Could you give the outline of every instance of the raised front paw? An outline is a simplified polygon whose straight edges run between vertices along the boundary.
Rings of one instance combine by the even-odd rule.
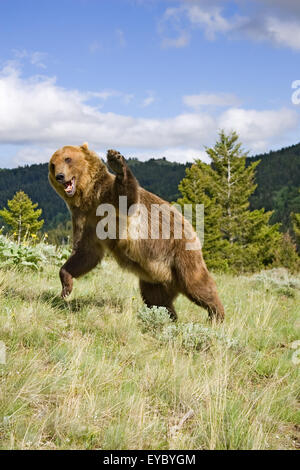
[[[108,150],[107,153],[107,162],[111,170],[115,172],[117,174],[121,174],[124,172],[124,168],[126,164],[125,158],[118,151],[114,150]]]

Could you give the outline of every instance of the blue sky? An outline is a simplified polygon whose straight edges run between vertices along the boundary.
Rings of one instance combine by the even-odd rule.
[[[292,0],[209,0],[0,0],[0,167],[7,167],[48,161],[52,153],[61,146],[68,144],[78,145],[85,141],[103,157],[107,148],[116,148],[128,156],[134,156],[141,159],[166,156],[169,160],[185,162],[197,157],[207,161],[204,146],[213,144],[220,128],[237,131],[245,149],[255,154],[299,142],[300,105],[292,102],[292,83],[300,77],[299,65],[300,51],[300,2]]]

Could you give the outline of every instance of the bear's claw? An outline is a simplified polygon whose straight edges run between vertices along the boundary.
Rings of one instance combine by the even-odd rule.
[[[114,150],[108,150],[107,155],[107,161],[109,166],[111,170],[118,174],[122,174],[123,172],[125,161],[124,157],[118,151]]]
[[[62,290],[61,295],[61,297],[62,299],[66,299],[71,293],[71,289],[65,286]]]

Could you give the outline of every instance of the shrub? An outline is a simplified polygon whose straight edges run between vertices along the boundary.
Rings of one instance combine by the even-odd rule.
[[[167,308],[163,307],[154,306],[150,308],[144,305],[138,312],[138,318],[143,326],[143,332],[158,333],[156,332],[161,331],[164,326],[170,324],[171,320]]]
[[[297,278],[292,276],[287,269],[283,268],[275,268],[268,270],[264,270],[257,274],[252,275],[250,279],[254,281],[258,288],[261,284],[265,289],[268,289],[280,295],[285,295],[291,297],[295,297],[295,290],[300,289],[300,282]]]
[[[70,251],[68,247],[58,248],[58,249],[54,246],[41,242],[35,245],[30,245],[26,242],[18,244],[6,236],[0,234],[0,259],[2,267],[5,266],[16,266],[20,268],[30,268],[36,270],[42,269],[45,263],[60,264],[69,257]]]
[[[138,313],[138,318],[142,324],[143,328],[143,331],[149,333],[162,343],[168,343],[172,342],[181,348],[188,351],[195,350],[208,350],[214,341],[216,342],[220,342],[226,347],[234,347],[238,346],[237,340],[228,337],[212,328],[203,326],[199,324],[191,323],[174,324],[171,320],[166,308],[154,306],[150,308],[144,306]]]

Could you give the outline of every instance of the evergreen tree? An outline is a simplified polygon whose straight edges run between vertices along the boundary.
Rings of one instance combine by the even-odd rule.
[[[263,209],[250,211],[249,206],[249,199],[257,187],[254,181],[256,168],[260,161],[255,161],[246,167],[246,160],[247,154],[241,149],[241,145],[238,141],[238,135],[234,132],[227,135],[222,130],[219,135],[219,139],[213,148],[206,149],[212,161],[210,169],[211,181],[211,195],[215,197],[216,201],[222,208],[222,213],[220,225],[221,231],[228,242],[226,253],[229,265],[239,270],[254,270],[270,264],[275,260],[277,246],[282,236],[279,232],[279,224],[268,225],[272,212],[267,212]]]
[[[215,197],[222,210],[222,220],[221,229],[225,237],[231,244],[241,239],[245,232],[245,226],[248,222],[249,197],[255,191],[254,175],[255,169],[259,162],[254,162],[246,168],[245,163],[247,154],[242,152],[240,143],[237,143],[238,135],[234,132],[227,136],[222,130],[219,135],[220,139],[213,148],[208,148],[207,152],[212,161],[210,170],[211,182],[210,193]]]
[[[6,208],[0,211],[0,216],[10,228],[10,232],[14,234],[17,238],[19,244],[25,235],[35,235],[42,227],[44,223],[44,220],[38,220],[41,215],[42,211],[41,209],[37,209],[38,203],[34,204],[28,196],[22,191],[18,191],[12,199],[7,201],[8,209]]]
[[[291,214],[292,226],[293,231],[295,240],[297,244],[298,250],[300,249],[300,213],[294,213],[292,212]],[[298,192],[300,193],[300,188]]]
[[[300,213],[292,213],[293,229],[293,231],[295,235],[296,240],[298,245],[300,245]]]
[[[176,202],[183,208],[184,204],[190,204],[194,205],[199,204],[204,204],[204,235],[203,252],[206,263],[209,269],[226,269],[227,265],[226,260],[224,260],[223,252],[226,241],[222,239],[220,228],[221,211],[221,207],[217,205],[215,199],[208,196],[206,192],[210,184],[209,166],[201,161],[197,159],[191,167],[186,169],[186,174],[178,188],[182,196]],[[195,215],[193,212],[193,224],[195,228]]]
[[[280,242],[278,245],[276,252],[276,256],[274,266],[279,267],[284,267],[288,269],[293,272],[299,272],[300,266],[300,259],[297,253],[296,246],[293,241],[289,233],[284,233]]]
[[[217,142],[214,147],[206,150],[212,162],[210,166],[196,161],[197,170],[186,174],[189,180],[188,184],[185,182],[179,186],[185,202],[195,203],[197,196],[193,196],[193,191],[199,187],[198,192],[201,196],[202,202],[207,205],[205,212],[205,227],[208,222],[208,228],[204,231],[212,233],[211,244],[209,235],[206,248],[208,259],[214,259],[214,235],[217,241],[217,253],[221,249],[221,258],[227,260],[228,266],[240,271],[257,269],[270,264],[274,261],[278,244],[282,237],[278,230],[280,224],[269,225],[269,220],[273,212],[267,212],[263,209],[250,211],[249,206],[249,199],[256,187],[254,182],[255,170],[260,161],[253,162],[246,167],[246,153],[242,151],[241,145],[238,141],[238,135],[234,132],[228,135],[221,131]]]

